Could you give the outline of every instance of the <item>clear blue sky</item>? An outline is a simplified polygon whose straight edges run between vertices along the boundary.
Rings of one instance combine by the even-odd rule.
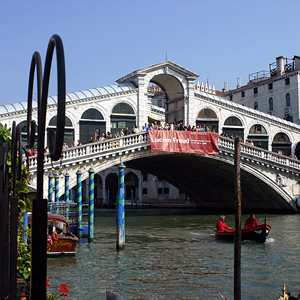
[[[200,82],[207,80],[220,90],[224,87],[224,82],[228,81],[228,87],[232,89],[236,87],[237,77],[241,78],[242,85],[247,83],[249,74],[266,69],[279,56],[291,58],[295,55],[300,55],[299,18],[300,0],[281,1],[275,0],[229,1],[217,0],[156,0],[152,1],[138,0],[118,0],[114,1],[92,0],[53,0],[49,1],[23,0],[3,0],[0,5],[0,105],[27,100],[29,68],[33,51],[39,51],[44,65],[45,54],[49,39],[55,33],[60,35],[64,43],[67,80],[67,93],[112,84],[121,77],[140,68],[164,61],[167,53],[168,59],[198,74]],[[56,78],[52,75],[50,95],[56,95]]]

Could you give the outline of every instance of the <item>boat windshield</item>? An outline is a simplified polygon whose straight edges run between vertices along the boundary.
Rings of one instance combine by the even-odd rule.
[[[67,226],[65,222],[59,221],[57,219],[56,224],[56,230],[57,234],[66,234],[67,232]]]

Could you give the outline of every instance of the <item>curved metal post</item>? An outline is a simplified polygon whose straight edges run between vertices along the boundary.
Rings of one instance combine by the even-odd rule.
[[[47,50],[43,81],[42,78],[42,66],[39,53],[35,52],[32,57],[29,80],[27,119],[27,135],[28,147],[32,147],[35,139],[35,122],[31,120],[32,114],[32,95],[35,67],[37,71],[38,123],[37,172],[37,199],[34,199],[32,205],[32,237],[31,260],[31,299],[45,299],[46,295],[47,259],[47,199],[43,199],[43,188],[45,135],[45,129],[47,102],[50,76],[51,66],[54,49],[56,47],[57,67],[57,89],[58,93],[57,114],[57,123],[56,134],[50,134],[48,145],[51,159],[55,161],[60,158],[63,144],[65,119],[65,96],[66,92],[65,73],[65,65],[63,45],[61,38],[57,35],[53,35],[50,39]]]

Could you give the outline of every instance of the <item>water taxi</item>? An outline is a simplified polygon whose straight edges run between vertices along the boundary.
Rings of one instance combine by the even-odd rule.
[[[76,249],[78,238],[72,233],[71,233],[69,224],[66,218],[60,215],[48,213],[47,250],[48,256],[69,255],[76,255]],[[28,217],[28,224],[32,223],[31,222],[31,213]]]

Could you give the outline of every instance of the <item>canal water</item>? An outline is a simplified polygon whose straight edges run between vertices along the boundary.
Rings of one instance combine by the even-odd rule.
[[[234,243],[228,242],[216,241],[213,231],[219,216],[213,215],[196,215],[191,216],[134,216],[126,217],[126,250],[116,252],[116,226],[114,217],[96,217],[95,222],[95,238],[94,243],[88,244],[87,239],[82,239],[78,245],[76,257],[48,258],[48,278],[50,282],[50,292],[53,285],[66,284],[69,289],[69,299],[104,299],[104,290],[111,290],[121,295],[126,299],[222,299],[219,293],[228,299],[233,299],[234,294],[233,287],[234,273],[233,269],[234,255]],[[242,242],[241,256],[242,276],[241,284],[242,288],[242,299],[274,299],[278,299],[282,294],[283,283],[287,284],[287,289],[293,296],[297,296],[300,288],[300,215],[268,215],[267,223],[273,227],[265,244],[247,241]],[[234,227],[234,215],[226,215],[226,222],[229,226]],[[257,215],[260,224],[264,222],[264,215]],[[243,221],[249,216],[243,216]]]

